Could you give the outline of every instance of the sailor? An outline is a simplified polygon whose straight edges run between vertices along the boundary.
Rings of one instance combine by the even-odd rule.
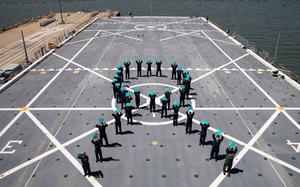
[[[153,61],[149,60],[145,63],[147,63],[147,75],[149,78],[149,73],[151,77],[152,75],[151,68],[152,62]]]
[[[155,92],[151,92],[149,93],[150,101],[150,112],[155,112],[156,103],[155,102],[156,95]]]
[[[183,80],[188,76],[186,75],[190,75],[189,74],[187,70],[183,70],[182,74],[182,78]]]
[[[122,83],[121,78],[118,74],[117,72],[114,76],[114,79],[117,79],[117,82],[121,84]]]
[[[122,72],[121,74],[121,70],[117,70],[117,74],[119,78],[120,77],[119,81],[120,79],[120,82],[124,82]]]
[[[172,78],[170,79],[176,79],[176,72],[178,65],[177,66],[176,61],[173,61],[171,65],[172,71]]]
[[[163,97],[161,100],[162,104],[161,113],[161,118],[163,118],[165,116],[167,119],[167,103],[168,101],[166,97]]]
[[[117,107],[115,111],[112,115],[115,119],[115,127],[116,135],[119,134],[123,133],[122,132],[121,125],[121,116],[123,115],[119,109]]]
[[[120,88],[121,90],[120,83],[117,83],[115,84],[116,88],[116,95],[117,103],[120,103],[121,101],[121,92]]]
[[[99,118],[98,121],[99,123],[95,126],[99,129],[100,135],[100,139],[102,147],[104,145],[103,142],[103,138],[105,141],[107,147],[109,145],[106,132],[106,127],[109,126],[105,123],[104,118]]]
[[[115,99],[116,97],[117,91],[116,82],[117,84],[117,79],[113,79],[112,83],[113,87],[113,95]]]
[[[125,112],[127,119],[127,126],[129,124],[133,124],[132,111],[132,105],[129,101],[128,104],[127,102],[125,108]]]
[[[184,78],[183,83],[184,87],[185,85],[185,95],[186,99],[189,99],[190,87],[189,87],[190,85],[189,81],[190,82],[188,75]]]
[[[123,69],[122,65],[120,63],[117,68],[117,70],[120,70],[121,71],[120,75],[121,79],[121,82],[124,82]]]
[[[124,63],[126,71],[125,69],[125,77],[126,79],[130,79],[130,67],[129,69],[130,65],[130,62],[127,58]]]
[[[188,70],[184,69],[186,70],[183,70],[182,74],[183,80],[185,78],[187,74],[189,74]]]
[[[185,86],[183,85],[181,85],[179,90],[180,92],[180,106],[185,106]]]
[[[171,92],[170,88],[166,88],[165,94],[166,100],[167,98],[167,102],[168,110],[170,110],[171,94]]]
[[[126,95],[127,91],[124,86],[121,86],[120,91],[121,106],[121,109],[124,109],[124,105],[126,104]]]
[[[223,173],[225,176],[227,171],[228,175],[226,176],[230,177],[230,174],[233,163],[234,157],[237,152],[238,151],[236,142],[231,141],[229,144],[229,147],[226,148],[226,155],[223,167]]]
[[[188,83],[188,79],[189,81],[191,78],[191,77],[188,71],[186,70],[184,70],[182,76],[184,82],[186,79],[186,83]]]
[[[130,103],[132,99],[132,98],[129,92],[126,92],[125,97],[125,103]]]
[[[186,128],[186,134],[191,134],[192,130],[192,122],[194,114],[193,108],[190,106],[189,106],[187,111],[186,112],[187,117]]]
[[[81,154],[78,154],[77,158],[81,160],[82,164],[82,167],[84,172],[84,176],[88,175],[90,178],[91,172],[89,161],[89,158],[86,154],[85,152]]]
[[[209,160],[213,159],[214,157],[216,162],[218,160],[219,152],[220,145],[224,138],[222,135],[223,131],[222,133],[222,130],[217,130],[216,133],[215,133],[212,135],[213,141],[212,149],[210,154],[210,158]]]
[[[101,148],[102,144],[101,146],[101,142],[99,138],[98,133],[95,132],[92,137],[91,143],[92,142],[94,144],[95,150],[96,162],[100,161],[101,163],[103,159]],[[100,159],[99,157],[100,155]]]
[[[173,103],[173,126],[177,126],[178,124],[178,114],[180,107],[180,105],[178,101],[177,101]]]
[[[158,59],[156,62],[157,67],[156,72],[156,77],[157,77],[159,73],[161,78],[162,74],[161,69],[162,61]]]
[[[177,85],[180,85],[181,84],[182,76],[182,68],[180,67],[178,67],[177,72]]]
[[[187,87],[190,91],[191,87],[191,84],[192,78],[190,74],[188,74],[186,75],[187,83],[186,81]]]
[[[142,76],[141,71],[142,73],[142,59],[138,59],[136,60],[137,66],[137,77],[141,77]]]
[[[200,122],[201,129],[200,136],[199,145],[205,146],[203,145],[205,145],[205,141],[207,134],[207,130],[209,127],[210,126],[207,120],[202,120],[204,121]]]
[[[135,98],[136,108],[139,109],[140,103],[140,89],[139,88],[135,88],[134,91]]]

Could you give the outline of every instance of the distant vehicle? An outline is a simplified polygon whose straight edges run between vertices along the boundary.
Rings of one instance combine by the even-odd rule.
[[[21,69],[23,69],[21,64],[10,64],[6,66],[1,70],[0,71],[0,84],[3,84],[8,81],[12,78],[17,74],[23,70]]]
[[[0,74],[0,84],[3,84],[9,80],[10,74],[11,73],[9,69],[8,71],[1,71]]]

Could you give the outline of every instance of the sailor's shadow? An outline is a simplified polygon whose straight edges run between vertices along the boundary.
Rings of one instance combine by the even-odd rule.
[[[143,114],[135,113],[131,115],[134,117],[141,117],[142,115]]]
[[[99,177],[103,178],[104,176],[101,170],[97,170],[99,171],[94,171],[90,173],[90,175],[95,177],[96,178],[101,178]]]
[[[232,174],[236,174],[245,172],[241,169],[236,168],[232,168],[230,172]]]
[[[173,114],[169,114],[168,113],[167,118],[172,118],[173,120]]]
[[[112,157],[106,157],[108,158],[104,158],[100,161],[104,162],[115,161],[119,161],[119,159],[116,159]]]
[[[186,126],[186,123],[185,122],[181,122],[176,125],[178,126]]]
[[[201,131],[197,130],[193,130],[192,129],[191,134],[195,134]]]
[[[105,147],[119,147],[123,146],[119,143],[115,142],[116,143],[112,143],[104,146]]]
[[[205,145],[211,145],[212,146],[213,145],[213,141],[207,141],[206,140]]]
[[[136,134],[132,131],[128,130],[126,131],[124,131],[120,133],[121,135],[134,134]]]
[[[131,125],[142,125],[142,123],[138,122],[135,122],[131,123]]]
[[[222,160],[224,160],[226,156],[226,154],[221,154],[223,155],[218,155],[217,160],[216,158],[217,161]]]

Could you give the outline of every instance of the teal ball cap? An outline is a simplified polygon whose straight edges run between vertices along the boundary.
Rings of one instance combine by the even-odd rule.
[[[98,138],[98,134],[95,132],[92,137],[92,139],[97,139]]]
[[[203,125],[207,125],[208,123],[208,121],[207,120],[203,120],[202,123]]]
[[[150,92],[149,95],[155,95],[155,93],[154,92]]]
[[[99,118],[98,121],[99,122],[101,123],[104,122],[104,118]]]
[[[125,95],[127,96],[125,97],[129,97],[130,95],[130,93],[128,91]]]
[[[192,106],[188,106],[188,110],[193,110]]]
[[[176,106],[179,106],[179,102],[177,101],[176,100],[173,104]]]
[[[140,89],[139,88],[135,88],[134,91],[135,92],[140,92]]]
[[[223,131],[219,129],[216,131],[217,135],[222,135]]]
[[[166,88],[165,91],[167,92],[171,92],[171,89],[170,88]]]
[[[115,110],[116,113],[119,113],[120,111],[117,107]]]
[[[236,142],[232,141],[229,143],[229,146],[232,148],[236,148],[237,144]]]

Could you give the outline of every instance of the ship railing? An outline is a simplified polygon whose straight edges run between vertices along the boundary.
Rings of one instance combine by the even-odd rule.
[[[238,41],[242,44],[248,49],[252,50],[254,52],[262,58],[268,62],[288,76],[293,79],[297,82],[300,83],[300,77],[295,74],[282,64],[279,63],[274,61],[275,60],[271,58],[269,53],[265,50],[257,46],[256,43],[248,41],[247,39],[243,37],[235,31],[227,28],[220,24],[219,24],[214,20],[209,19],[210,23],[211,22],[229,35]]]

